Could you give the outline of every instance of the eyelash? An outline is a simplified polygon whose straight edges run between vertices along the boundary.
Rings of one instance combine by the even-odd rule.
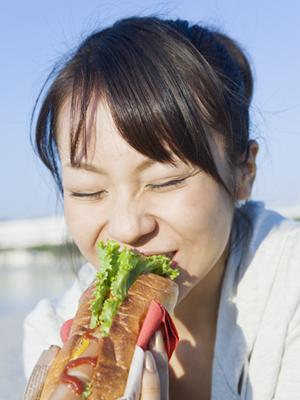
[[[156,185],[152,184],[146,185],[149,187],[153,189],[159,189],[167,187],[172,186],[176,187],[177,186],[184,182],[187,178],[185,176],[185,178],[174,180],[172,180],[162,184],[158,184]]]
[[[181,178],[183,179],[172,180],[162,184],[156,184],[158,185],[150,184],[146,186],[150,188],[157,190],[164,189],[162,188],[173,186],[175,187],[179,185],[184,182],[187,178]],[[71,192],[71,197],[81,198],[100,199],[102,194],[105,192],[103,191],[98,191],[100,192],[90,193]]]
[[[100,192],[91,193],[87,193],[71,192],[71,196],[77,198],[83,198],[96,199],[100,199],[102,194],[104,193],[104,191],[100,191]]]

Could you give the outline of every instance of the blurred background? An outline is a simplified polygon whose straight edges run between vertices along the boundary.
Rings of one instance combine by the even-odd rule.
[[[155,14],[162,17],[180,18],[215,26],[237,40],[248,53],[253,67],[255,82],[255,91],[252,107],[252,120],[251,137],[259,141],[258,172],[252,199],[264,201],[267,207],[273,208],[294,219],[300,216],[300,163],[299,159],[300,141],[300,83],[298,74],[300,70],[300,50],[299,46],[300,30],[300,2],[290,0],[241,2],[237,0],[157,1],[146,0],[140,1],[63,0],[41,1],[34,0],[20,1],[12,0],[1,4],[0,25],[0,49],[1,53],[0,96],[0,179],[1,185],[0,216],[0,398],[4,400],[21,398],[25,383],[22,366],[22,320],[39,299],[45,296],[58,296],[70,286],[75,277],[73,270],[74,264],[63,244],[69,241],[62,215],[62,208],[58,200],[52,180],[35,156],[30,143],[30,118],[35,100],[43,83],[55,62],[72,49],[91,31],[108,25],[117,19],[128,16]]]

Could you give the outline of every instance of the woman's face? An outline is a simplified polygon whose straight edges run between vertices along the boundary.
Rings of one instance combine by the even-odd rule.
[[[74,240],[85,258],[98,269],[98,260],[96,243],[100,240],[114,239],[123,245],[135,248],[146,254],[156,254],[169,253],[182,273],[178,279],[180,293],[180,300],[217,265],[224,255],[229,238],[233,213],[233,204],[225,190],[208,175],[194,167],[177,159],[176,167],[151,160],[135,150],[122,139],[115,126],[108,109],[104,104],[100,104],[97,111],[94,140],[90,143],[88,150],[88,158],[80,168],[71,168],[70,163],[69,140],[70,124],[70,115],[67,105],[62,109],[58,123],[58,146],[61,159],[64,194],[64,208],[67,225]],[[220,151],[215,146],[213,154],[222,177],[226,179],[228,173],[226,163]]]

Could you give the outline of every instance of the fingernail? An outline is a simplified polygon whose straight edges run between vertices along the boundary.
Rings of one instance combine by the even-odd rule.
[[[60,349],[60,347],[56,345],[50,345],[49,349],[48,350],[54,353],[58,352]]]
[[[165,352],[165,346],[163,338],[161,331],[156,331],[155,334],[155,350],[156,350],[161,353]]]
[[[148,371],[152,373],[156,371],[156,368],[154,358],[150,351],[146,351],[145,363],[145,367],[147,370]]]

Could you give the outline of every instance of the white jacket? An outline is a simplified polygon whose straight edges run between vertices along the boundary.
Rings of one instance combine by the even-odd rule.
[[[213,363],[212,386],[212,400],[292,400],[300,399],[300,224],[284,218],[273,211],[264,209],[264,203],[250,201],[237,212],[231,238],[232,243],[236,243],[227,264],[222,289],[217,326],[217,333]],[[87,264],[80,270],[79,279],[67,293],[58,301],[43,299],[27,317],[24,323],[24,360],[25,374],[27,379],[42,350],[53,344],[61,345],[59,330],[62,322],[74,316],[80,295],[92,280],[95,274],[93,267]],[[239,217],[241,211],[252,220],[254,228],[253,233],[241,239],[240,232],[245,233],[245,221]]]

